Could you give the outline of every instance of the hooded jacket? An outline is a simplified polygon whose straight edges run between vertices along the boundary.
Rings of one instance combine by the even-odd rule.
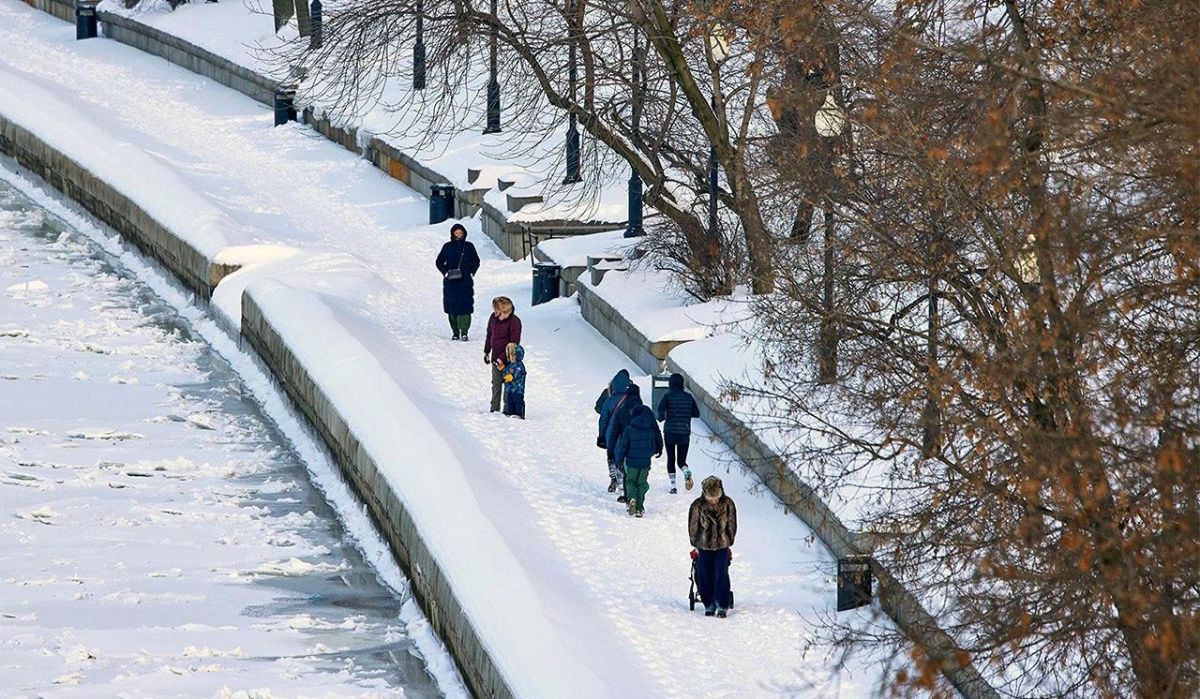
[[[690,505],[688,521],[690,541],[693,547],[700,550],[715,551],[733,547],[737,531],[737,513],[733,500],[724,494],[723,487],[720,488],[721,495],[715,504],[710,504],[702,494]]]
[[[631,468],[650,468],[652,457],[663,451],[663,439],[650,409],[642,404],[633,410],[628,426],[622,432],[618,440],[614,454],[616,463]]]
[[[489,314],[483,352],[494,360],[505,356],[505,349],[510,342],[520,344],[521,340],[522,324],[520,319],[514,312],[504,319],[500,319],[494,312]]]
[[[626,389],[624,396],[620,397],[614,406],[607,428],[606,437],[606,443],[614,449],[624,429],[629,425],[634,410],[638,407],[643,405],[640,395],[640,387],[635,383],[631,382]]]
[[[522,346],[518,344],[514,349],[515,361],[505,366],[503,373],[505,393],[509,395],[524,395],[526,378],[526,369],[523,363],[523,359],[525,352]],[[511,381],[507,379],[511,376]]]
[[[669,390],[660,401],[657,407],[657,419],[664,422],[663,429],[663,434],[682,436],[691,436],[691,419],[700,417],[698,406],[693,396],[685,390],[683,376],[678,373],[673,373],[669,379]]]
[[[480,259],[473,244],[467,241],[465,232],[462,240],[456,240],[451,231],[451,239],[443,245],[435,262],[437,269],[443,274],[443,308],[445,313],[452,315],[465,315],[472,314],[474,309],[473,282],[473,275],[477,272],[480,265]],[[446,274],[452,269],[462,269],[463,276],[457,280],[447,279]]]
[[[609,385],[597,400],[596,411],[599,415],[598,426],[598,438],[605,438],[612,414],[615,407],[625,395],[626,390],[630,383],[628,370],[622,369],[615,374]]]

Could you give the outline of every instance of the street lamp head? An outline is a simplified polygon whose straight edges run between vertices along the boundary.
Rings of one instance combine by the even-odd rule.
[[[825,100],[814,116],[814,125],[818,134],[823,137],[830,138],[839,136],[844,132],[847,121],[844,111],[837,105],[832,92],[828,92]]]
[[[714,22],[710,28],[706,37],[709,49],[715,61],[719,63],[723,61],[728,57],[731,40],[731,35],[724,25],[719,22]]]

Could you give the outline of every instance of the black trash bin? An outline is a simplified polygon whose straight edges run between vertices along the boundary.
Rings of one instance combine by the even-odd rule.
[[[454,213],[454,186],[449,184],[433,184],[431,188],[431,193],[429,201],[429,224],[435,224],[443,222],[453,217]]]
[[[669,391],[669,384],[671,372],[664,371],[660,373],[653,375],[651,379],[651,403],[649,407],[656,412],[662,399]]]
[[[291,122],[297,121],[297,113],[295,107],[295,99],[296,91],[289,87],[279,87],[274,94],[274,126],[281,126]]]
[[[845,611],[869,605],[872,597],[872,578],[870,567],[869,556],[851,556],[838,559],[837,576],[837,611]]]
[[[533,265],[532,294],[531,305],[538,305],[559,297],[561,269],[559,265],[543,263]]]
[[[96,38],[98,34],[97,9],[98,0],[75,0],[76,36],[77,40]]]

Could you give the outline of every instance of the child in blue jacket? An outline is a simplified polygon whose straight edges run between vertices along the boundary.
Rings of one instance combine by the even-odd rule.
[[[501,367],[504,396],[504,407],[503,414],[525,419],[525,397],[526,369],[523,362],[524,352],[523,347],[516,343],[509,343],[506,347],[506,354],[507,362]]]

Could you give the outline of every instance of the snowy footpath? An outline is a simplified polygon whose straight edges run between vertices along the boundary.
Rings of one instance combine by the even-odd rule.
[[[189,323],[88,241],[0,182],[0,503],[0,694],[7,696],[210,695],[268,690],[275,695],[380,696],[402,690],[407,697],[439,695],[402,623],[402,583],[391,589],[347,540],[342,526],[273,426],[264,419],[229,366],[202,341]]]
[[[271,113],[246,97],[133,49],[105,40],[74,42],[74,28],[13,0],[0,0],[0,111],[52,142],[62,144],[95,172],[162,215],[205,224],[206,244],[240,250],[280,245],[304,251],[293,268],[280,261],[236,274],[218,288],[218,295],[276,273],[300,285],[304,278],[337,273],[347,259],[371,271],[381,283],[364,285],[362,298],[346,300],[344,316],[370,329],[362,346],[450,450],[436,455],[387,404],[374,408],[403,453],[388,455],[418,467],[452,458],[465,486],[451,497],[480,510],[479,528],[453,532],[461,559],[502,548],[520,575],[491,577],[485,569],[464,584],[486,590],[495,604],[472,617],[488,644],[517,658],[530,649],[549,649],[545,662],[522,663],[518,687],[575,687],[577,696],[863,696],[878,681],[878,668],[858,657],[839,670],[837,652],[813,642],[833,613],[835,564],[805,526],[743,473],[727,450],[698,427],[690,460],[697,481],[716,472],[739,507],[739,530],[731,576],[738,606],[725,621],[687,610],[688,568],[687,506],[697,493],[668,495],[664,460],[654,461],[644,519],[629,518],[606,490],[608,478],[602,452],[595,448],[594,399],[616,370],[641,373],[581,318],[574,298],[528,309],[530,266],[506,260],[472,221],[466,223],[484,261],[476,280],[476,311],[471,343],[450,342],[434,258],[448,235],[448,225],[426,226],[427,202],[363,161],[299,125],[271,129]],[[487,412],[490,373],[481,358],[484,327],[492,296],[512,296],[525,326],[528,421],[520,422]],[[126,160],[145,165],[138,174],[121,170]],[[536,606],[505,602],[507,589],[513,600],[536,599]],[[239,306],[218,301],[228,314]]]

